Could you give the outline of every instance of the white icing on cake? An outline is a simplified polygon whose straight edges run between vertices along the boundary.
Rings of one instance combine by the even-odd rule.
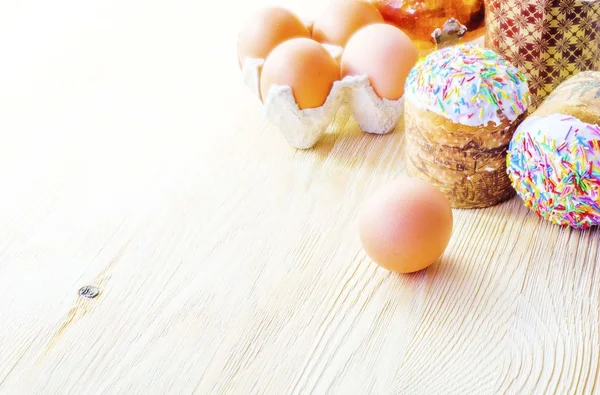
[[[514,121],[527,110],[530,103],[530,95],[525,76],[514,66],[494,51],[474,44],[466,44],[445,48],[432,53],[418,62],[408,76],[405,88],[405,99],[418,107],[430,111],[464,125],[473,126],[485,126],[491,121],[498,125],[505,119]]]

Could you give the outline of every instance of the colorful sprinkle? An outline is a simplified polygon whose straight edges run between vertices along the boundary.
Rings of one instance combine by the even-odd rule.
[[[510,144],[507,159],[508,174],[513,186],[526,205],[541,217],[558,225],[582,228],[600,225],[600,141],[595,132],[599,125],[589,125],[576,118],[558,114],[545,117],[532,116],[522,123],[516,131]]]
[[[441,49],[420,60],[410,73],[406,81],[405,96],[413,104],[451,119],[455,122],[471,126],[481,126],[493,121],[497,126],[506,118],[513,122],[528,109],[531,99],[525,76],[498,53],[478,45],[464,44]]]

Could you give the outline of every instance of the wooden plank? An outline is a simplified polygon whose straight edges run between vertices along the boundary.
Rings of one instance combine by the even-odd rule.
[[[361,250],[356,231],[356,214],[361,202],[377,187],[403,173],[403,135],[401,129],[385,137],[366,136],[341,112],[326,138],[310,151],[290,149],[277,130],[262,119],[259,106],[241,82],[235,54],[236,31],[246,14],[267,1],[193,2],[80,2],[65,0],[49,3],[31,0],[0,5],[0,50],[3,55],[0,77],[0,186],[0,394],[130,393],[342,393],[592,393],[599,382],[599,231],[567,231],[540,221],[516,199],[488,210],[455,211],[454,237],[441,260],[424,272],[408,276],[392,275],[373,264]],[[307,16],[319,9],[320,1],[280,1]],[[80,299],[77,289],[92,283],[102,291],[96,299]]]

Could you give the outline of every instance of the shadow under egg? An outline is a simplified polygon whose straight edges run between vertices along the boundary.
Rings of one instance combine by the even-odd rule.
[[[464,275],[461,266],[458,262],[458,258],[452,255],[451,251],[446,251],[443,255],[438,258],[435,262],[419,271],[408,273],[402,273],[390,272],[392,276],[403,283],[405,287],[431,287],[434,282],[445,281],[459,275]]]

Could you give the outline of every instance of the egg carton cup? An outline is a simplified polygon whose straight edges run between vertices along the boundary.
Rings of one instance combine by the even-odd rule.
[[[260,74],[265,61],[264,59],[252,58],[245,58],[242,67],[243,78],[244,82],[258,98],[262,100],[260,89]],[[342,47],[326,44],[321,44],[338,63],[340,62],[343,49]]]
[[[257,59],[245,59],[243,66],[244,81],[263,103],[263,111],[266,118],[277,127],[291,146],[300,149],[308,149],[313,147],[326,132],[339,110],[344,107],[349,107],[354,118],[361,130],[367,133],[382,135],[387,134],[394,130],[403,114],[404,105],[404,96],[397,100],[382,99],[375,93],[367,76],[348,76],[341,80],[335,82],[323,106],[310,109],[299,109],[290,86],[272,86],[268,93],[267,97],[263,100],[260,93],[260,72],[265,60]],[[333,46],[323,45],[338,62],[342,52],[342,48]]]

